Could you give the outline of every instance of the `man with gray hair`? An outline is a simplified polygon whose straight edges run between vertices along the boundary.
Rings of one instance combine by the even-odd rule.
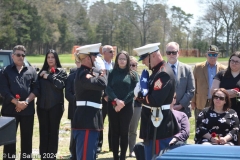
[[[114,63],[112,60],[114,56],[114,51],[113,47],[109,45],[104,45],[102,49],[103,61],[105,65],[106,72],[107,74],[109,70],[113,69]],[[102,97],[102,107],[103,122],[103,124],[105,119],[107,114],[108,114],[107,110],[108,110],[107,102],[108,100],[108,96],[104,93]],[[103,142],[103,131],[101,131],[99,136],[99,140],[98,144],[97,153],[100,153],[101,151],[102,146]],[[110,120],[109,122],[109,126],[108,137],[109,148],[110,152],[112,150],[111,143],[111,137]]]
[[[176,102],[173,107],[174,110],[177,110],[183,112],[189,117],[191,117],[191,112],[189,107],[191,99],[193,98],[195,90],[195,83],[193,74],[191,66],[190,66],[179,61],[178,62],[178,58],[180,54],[179,48],[179,44],[175,42],[171,42],[166,45],[166,55],[168,63],[168,64],[172,69],[174,73],[176,82],[176,86],[175,90],[176,94]]]
[[[20,159],[24,159],[24,157],[31,157],[32,151],[32,140],[34,120],[34,115],[35,111],[34,102],[35,97],[39,95],[39,85],[37,79],[37,74],[35,69],[31,66],[25,66],[24,61],[26,54],[26,48],[22,45],[18,45],[13,48],[12,58],[14,63],[9,65],[1,71],[1,85],[0,87],[1,95],[3,98],[3,103],[1,111],[2,116],[11,117],[15,117],[16,121],[16,133],[18,126],[20,126],[21,144],[21,155]],[[14,144],[9,144],[4,146],[3,153],[3,160],[10,159],[17,156],[16,153],[16,143],[12,143]]]

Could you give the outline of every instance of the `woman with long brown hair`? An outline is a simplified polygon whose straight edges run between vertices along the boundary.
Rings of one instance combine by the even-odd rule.
[[[107,88],[106,89],[106,93],[108,96],[108,112],[111,125],[112,137],[112,148],[113,152],[114,160],[120,160],[118,155],[119,151],[119,142],[120,144],[121,152],[120,159],[125,160],[128,143],[128,134],[130,122],[133,114],[133,106],[132,106],[134,94],[133,91],[138,81],[138,76],[136,72],[130,69],[130,59],[128,53],[125,51],[121,51],[123,52],[118,53],[116,57],[114,69],[109,72]]]
[[[239,128],[239,121],[237,113],[232,109],[231,108],[231,103],[230,98],[228,93],[225,89],[221,88],[219,88],[214,91],[212,95],[211,104],[210,108],[205,108],[199,115],[197,121],[195,140],[196,143],[202,144],[206,144],[211,145],[211,144],[230,145],[235,145],[237,144]]]

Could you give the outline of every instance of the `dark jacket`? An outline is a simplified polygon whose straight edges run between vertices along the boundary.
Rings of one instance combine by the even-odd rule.
[[[67,78],[67,74],[65,70],[61,68],[57,68],[55,73],[50,73],[47,78],[48,79],[45,79],[39,76],[38,77],[39,82],[40,86],[40,94],[37,100],[37,106],[39,107],[47,110],[57,105],[61,105],[63,109],[64,103],[64,97],[63,90],[65,87],[65,83]],[[41,73],[40,71],[39,74]]]
[[[183,112],[178,111],[176,110],[172,110],[173,113],[176,119],[180,130],[179,133],[178,133],[175,135],[173,136],[176,137],[179,141],[183,141],[183,142],[187,141],[188,137],[189,139],[190,129],[190,124],[188,118],[188,116]]]
[[[145,105],[153,107],[160,107],[163,105],[171,104],[174,95],[175,89],[175,77],[173,72],[169,65],[167,65],[165,61],[163,61],[153,68],[153,72],[151,76],[149,78],[149,91],[145,99],[141,100],[141,102]],[[169,109],[167,110],[162,110],[163,118],[163,119],[160,125],[157,129],[157,134],[156,138],[158,139],[162,139],[174,136],[176,134],[179,132],[179,128],[176,120],[171,110]],[[141,120],[140,134],[140,138],[145,139],[153,139],[154,129],[155,128],[152,123],[151,118],[151,110],[145,107],[142,107]]]
[[[118,68],[114,69],[109,72],[107,88],[106,89],[106,93],[108,96],[108,101],[112,101],[116,98],[123,100],[125,104],[126,104],[133,101],[134,95],[133,91],[138,81],[138,76],[136,72],[135,71],[131,71],[133,75],[133,76],[130,75],[126,69],[123,69]]]
[[[24,66],[20,73],[18,73],[18,71],[14,63],[10,65],[9,65],[4,69],[1,71],[0,82],[0,91],[1,95],[3,98],[3,102],[2,109],[1,111],[2,115],[10,116],[21,115],[32,115],[35,113],[34,104],[34,100],[30,102],[26,108],[20,112],[16,112],[15,108],[16,106],[10,101],[15,98],[16,94],[20,94],[20,98],[19,101],[25,101],[31,92],[32,93],[36,96],[40,95],[39,94],[39,87],[37,79],[37,74],[35,70],[32,66]]]
[[[65,97],[69,103],[68,106],[68,119],[72,119],[73,117],[74,112],[76,107],[76,101],[74,87],[74,82],[76,74],[76,69],[75,71],[71,73],[71,72],[66,81],[65,96]]]
[[[76,101],[88,101],[96,103],[101,104],[101,99],[102,93],[105,88],[107,83],[107,79],[106,76],[94,76],[91,69],[83,65],[81,65],[81,67],[77,70],[74,85],[75,89]],[[72,124],[73,129],[83,129],[101,130],[103,129],[103,125],[102,110],[97,108],[94,108],[90,106],[77,106],[74,115],[73,119]],[[94,77],[89,78],[85,78],[87,74],[89,74],[93,76]]]

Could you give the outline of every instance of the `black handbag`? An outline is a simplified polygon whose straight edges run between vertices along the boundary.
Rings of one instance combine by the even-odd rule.
[[[16,121],[14,117],[0,117],[0,146],[3,145],[11,144],[12,143],[16,143]]]

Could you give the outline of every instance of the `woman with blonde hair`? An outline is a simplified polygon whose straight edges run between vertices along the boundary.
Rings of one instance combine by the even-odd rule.
[[[72,123],[72,127],[74,139],[76,143],[76,155],[77,159],[88,160],[95,160],[96,158],[97,144],[100,130],[103,130],[102,111],[101,112],[102,107],[101,100],[102,93],[106,86],[107,80],[106,74],[100,73],[96,76],[93,72],[94,63],[96,60],[96,58],[99,53],[99,49],[102,43],[97,43],[99,44],[94,44],[82,46],[77,49],[78,51],[76,59],[81,62],[81,68],[77,69],[74,83],[74,87],[76,100],[76,107],[73,118]]]

